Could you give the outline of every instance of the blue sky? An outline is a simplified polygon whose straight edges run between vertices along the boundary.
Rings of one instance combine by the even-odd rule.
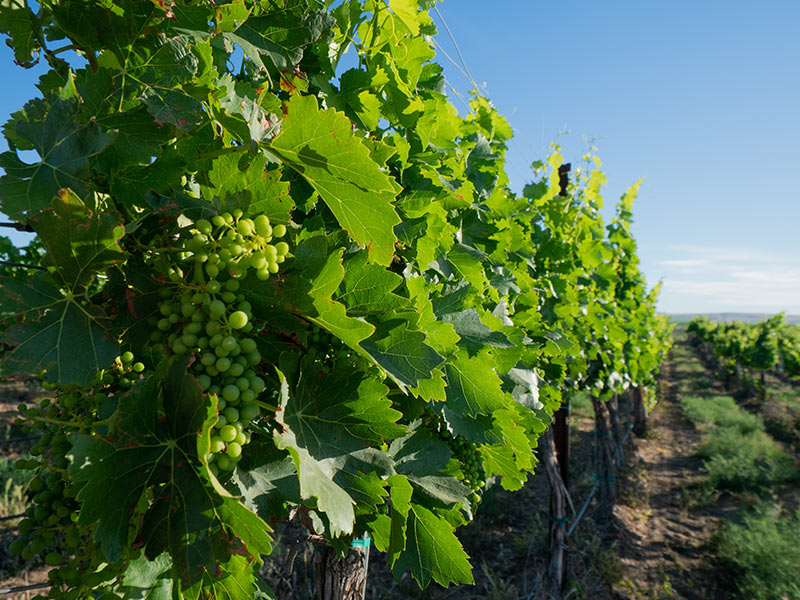
[[[634,228],[648,284],[664,281],[659,307],[666,312],[800,312],[800,193],[793,180],[800,170],[798,146],[800,133],[800,2],[716,0],[659,2],[506,0],[490,3],[474,0],[444,0],[438,7],[458,43],[470,72],[513,126],[517,136],[509,151],[512,188],[521,189],[529,162],[546,154],[550,141],[560,142],[568,159],[578,162],[593,139],[609,182],[603,197],[610,208],[632,182],[645,178],[636,207]],[[470,82],[442,56],[448,81],[461,92],[470,90]],[[442,26],[437,41],[454,60],[459,61]]]
[[[628,185],[644,177],[635,213],[634,232],[639,243],[642,267],[649,284],[664,281],[659,307],[663,312],[800,312],[800,193],[794,182],[798,169],[800,69],[800,2],[789,0],[752,3],[716,0],[660,2],[503,0],[491,3],[475,0],[445,0],[437,6],[456,39],[470,72],[517,132],[509,153],[509,176],[516,191],[526,183],[530,163],[545,156],[552,141],[559,142],[567,159],[577,164],[592,142],[596,146],[609,182],[604,194],[609,210]],[[40,71],[26,71],[14,66],[5,44],[0,44],[0,76],[5,85],[0,100],[0,118],[4,118],[36,93],[33,86]],[[463,95],[472,85],[444,55],[439,56],[450,84]],[[436,42],[456,61],[460,59],[442,26]]]

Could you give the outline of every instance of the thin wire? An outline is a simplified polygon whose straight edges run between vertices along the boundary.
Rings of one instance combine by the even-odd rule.
[[[50,583],[40,583],[38,584],[28,585],[9,588],[0,588],[0,595],[10,594],[15,593],[22,592],[30,590],[46,588],[52,587]]]
[[[472,76],[467,66],[460,48],[444,18],[436,5],[433,6],[434,10],[441,21],[451,40],[459,58],[461,61],[465,74],[472,84],[478,94],[485,97],[481,92],[479,87]]]

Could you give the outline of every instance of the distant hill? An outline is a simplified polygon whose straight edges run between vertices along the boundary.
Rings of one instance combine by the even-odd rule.
[[[679,314],[667,314],[672,321],[679,323],[690,322],[694,317],[703,316],[713,321],[722,322],[741,321],[747,323],[755,323],[773,315],[769,313],[683,313]],[[800,324],[800,315],[786,315],[786,322],[792,324]]]

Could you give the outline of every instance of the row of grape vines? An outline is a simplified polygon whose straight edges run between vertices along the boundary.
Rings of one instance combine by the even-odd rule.
[[[49,69],[39,80],[39,95],[13,114],[2,130],[10,150],[0,155],[0,209],[19,227],[31,227],[42,249],[6,267],[0,304],[3,376],[40,376],[50,395],[18,407],[24,432],[42,437],[16,466],[30,472],[30,505],[12,548],[26,559],[41,558],[50,568],[48,598],[274,598],[257,571],[272,552],[273,523],[291,517],[301,522],[326,557],[344,556],[368,536],[399,578],[408,571],[420,586],[472,582],[472,567],[454,532],[473,518],[488,485],[517,491],[535,467],[534,451],[566,394],[589,390],[601,421],[618,393],[635,387],[642,398],[652,397],[655,373],[669,345],[669,328],[654,311],[658,288],[646,290],[630,228],[637,183],[623,196],[609,224],[601,218],[603,174],[591,153],[570,180],[558,148],[532,167],[531,182],[519,196],[509,190],[504,158],[512,130],[487,99],[475,94],[464,117],[450,103],[431,41],[433,0],[284,0],[183,0],[45,0],[0,4],[0,27],[22,68],[44,60]],[[347,70],[339,62],[348,50],[358,58]]]
[[[763,377],[768,371],[794,381],[800,380],[800,326],[788,324],[783,314],[778,314],[754,324],[739,322],[715,322],[703,317],[694,318],[689,324],[687,330],[696,345],[702,346],[708,356],[714,358],[731,376],[740,377],[758,371]]]

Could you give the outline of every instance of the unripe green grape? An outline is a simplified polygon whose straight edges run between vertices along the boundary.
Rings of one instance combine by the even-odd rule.
[[[231,336],[226,336],[222,341],[220,345],[227,351],[230,352],[234,350],[234,349],[238,347],[238,342],[235,337]]]
[[[216,453],[222,452],[224,450],[225,444],[221,437],[217,436],[212,436],[210,443],[210,448],[211,452]]]
[[[257,344],[254,339],[249,338],[245,338],[240,341],[240,345],[242,352],[247,353],[254,352],[257,348]]]
[[[270,222],[268,216],[261,214],[257,216],[253,220],[256,232],[260,235],[265,236],[267,235],[267,230],[270,226]],[[271,234],[271,231],[268,232]]]
[[[255,393],[252,389],[248,389],[241,392],[240,399],[243,402],[251,402],[255,400],[257,396],[256,391]]]
[[[264,269],[267,264],[267,260],[266,256],[263,252],[259,251],[250,256],[250,266],[258,271]]]
[[[226,357],[222,357],[217,359],[215,363],[215,367],[220,373],[224,373],[230,369],[231,363],[230,359]]]
[[[181,336],[180,340],[185,346],[189,347],[193,347],[197,344],[198,337],[196,334],[190,333],[186,333]]]
[[[170,329],[171,325],[170,321],[166,318],[161,318],[157,323],[157,329],[161,331],[166,331]]]
[[[225,225],[226,221],[224,217],[221,215],[214,215],[211,220],[214,226],[220,227],[224,225]]]
[[[233,280],[228,280],[225,284],[225,286],[228,291],[235,292],[239,289],[240,285],[239,281]]]
[[[232,313],[228,319],[228,323],[235,329],[242,329],[248,322],[248,316],[243,310],[239,310]]]
[[[123,363],[129,363],[133,361],[134,357],[133,353],[129,351],[127,351],[122,354],[120,358]]]
[[[241,409],[239,413],[240,419],[244,421],[249,422],[257,418],[260,412],[259,407],[256,405],[248,403],[244,403],[241,405]]]
[[[277,238],[283,237],[286,233],[286,226],[282,224],[277,224],[279,225],[274,226],[272,231],[272,235]]]
[[[237,362],[234,362],[228,371],[228,375],[235,377],[241,376],[244,372],[244,366]]]
[[[183,329],[184,333],[199,334],[203,331],[203,327],[202,323],[192,322],[188,324]]]
[[[219,274],[220,271],[216,264],[209,261],[205,266],[206,273],[211,280],[215,282],[215,279]]]
[[[227,304],[232,304],[236,299],[236,294],[228,291],[222,294],[222,301]]]
[[[180,319],[180,315],[177,313],[171,313],[167,318],[167,319],[170,324],[174,324],[178,322]]]
[[[229,406],[224,409],[223,413],[229,423],[234,423],[238,421],[240,416],[239,412],[234,406]]]
[[[217,357],[212,353],[206,352],[201,355],[200,361],[203,366],[210,366],[216,364]]]
[[[235,384],[238,388],[242,392],[249,389],[250,385],[250,380],[245,377],[240,377],[236,379]]]
[[[230,403],[235,401],[239,398],[240,394],[240,390],[234,385],[228,384],[223,387],[222,391],[222,395],[225,400]]]
[[[237,458],[241,456],[242,452],[242,448],[240,444],[234,441],[227,444],[226,453],[229,457],[233,458]]]
[[[277,253],[278,257],[285,256],[288,252],[289,251],[289,247],[287,243],[282,241],[278,242],[275,246]]]
[[[222,326],[218,321],[211,321],[206,324],[205,331],[209,336],[213,336],[218,333]],[[212,341],[210,345],[216,345]],[[221,342],[221,337],[220,340]]]
[[[188,349],[187,348],[181,341],[175,341],[172,345],[171,347],[174,353],[177,354],[181,354],[186,353]]]
[[[228,425],[227,420],[224,416],[223,414],[219,414],[216,422],[215,427],[220,431],[225,427]]]
[[[228,471],[233,470],[234,464],[227,455],[219,454],[216,458],[216,463],[218,467],[221,471]]]
[[[278,273],[279,269],[278,263],[276,262],[272,262],[267,267],[269,272],[273,274]]]
[[[224,314],[226,310],[225,304],[220,300],[216,299],[209,306],[209,313],[212,318],[218,318]]]
[[[238,432],[234,426],[229,424],[227,424],[220,428],[219,432],[219,436],[223,441],[227,443],[231,442],[235,439]]]
[[[223,348],[221,344],[214,349],[214,352],[218,358],[229,356],[230,352]]]
[[[221,285],[219,281],[215,280],[211,280],[206,284],[206,288],[207,292],[212,294],[217,293],[221,289]]]
[[[257,376],[249,377],[250,381],[250,389],[257,393],[261,393],[266,387],[264,380]],[[260,361],[260,355],[259,358]]]
[[[211,379],[209,375],[205,374],[200,374],[197,378],[198,383],[202,391],[206,391],[210,388],[211,384]]]
[[[256,272],[256,276],[260,281],[264,281],[268,280],[271,275],[271,274],[268,268],[262,268],[264,269],[260,269]]]

